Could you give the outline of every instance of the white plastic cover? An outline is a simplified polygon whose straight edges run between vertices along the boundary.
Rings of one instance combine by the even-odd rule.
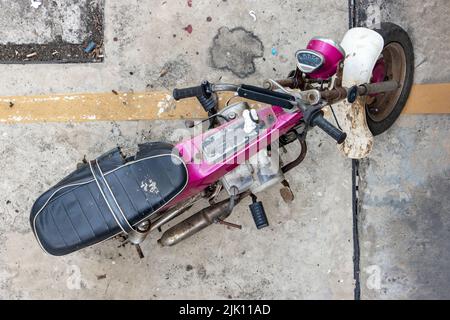
[[[347,55],[344,63],[343,78],[343,86],[348,88],[370,82],[372,75],[373,69],[382,52],[384,45],[384,41],[381,35],[374,31],[366,28],[353,28],[347,32],[341,44]],[[370,153],[373,147],[374,138],[367,124],[365,107],[366,97],[358,97],[355,103],[351,104],[346,100],[337,104],[334,109],[339,123],[343,131],[347,133],[347,138],[344,144],[337,146],[346,157],[354,159],[359,159],[367,157]]]

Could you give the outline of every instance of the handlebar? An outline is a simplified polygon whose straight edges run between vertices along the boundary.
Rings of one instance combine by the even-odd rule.
[[[202,85],[200,86],[192,87],[180,89],[174,89],[173,92],[173,96],[176,101],[187,98],[202,96],[206,93],[203,86]]]
[[[311,106],[316,105],[318,101],[323,100],[330,104],[346,99],[352,104],[358,97],[367,95],[393,91],[399,89],[399,83],[395,81],[386,81],[381,83],[371,84],[365,84],[349,88],[339,87],[334,89],[321,91],[313,90],[309,91],[316,91],[317,100],[301,97],[301,93],[296,95],[287,94],[274,91],[273,83],[280,85],[282,87],[296,87],[294,78],[284,79],[285,80],[269,81],[265,82],[265,88],[243,85],[239,86],[226,84],[211,84],[205,81],[201,86],[182,89],[174,89],[173,96],[175,100],[193,97],[199,98],[199,100],[211,97],[211,94],[220,91],[228,91],[237,92],[238,96],[252,100],[279,106],[286,109],[291,109],[297,104],[301,104],[300,100]],[[301,107],[307,122],[312,126],[317,126],[323,130],[341,145],[348,135],[337,128],[325,119],[322,111],[316,112],[320,108],[308,107]],[[302,92],[308,95],[308,90]],[[308,117],[305,113],[309,114]]]
[[[315,114],[310,122],[312,126],[317,126],[320,128],[331,137],[339,144],[343,144],[347,137],[347,134],[343,132],[325,119],[322,111],[320,111]]]
[[[199,86],[180,89],[174,89],[172,95],[176,101],[187,98],[198,97],[204,97],[209,98],[212,93],[222,92],[224,91],[237,92],[241,86],[234,85],[230,84],[212,84],[207,81],[205,81]]]
[[[201,99],[211,97],[212,94],[221,91],[231,91],[236,92],[238,96],[261,102],[279,106],[288,109],[292,109],[296,102],[295,96],[291,95],[253,86],[243,85],[239,86],[226,84],[219,84],[215,85],[205,81],[200,86],[181,89],[174,89],[173,94],[174,99],[177,100],[194,97]],[[305,119],[310,125],[319,127],[340,144],[344,142],[347,136],[346,134],[337,128],[323,117],[323,113],[317,105],[315,110],[313,106],[309,112],[304,112],[308,109],[302,110],[304,113]]]

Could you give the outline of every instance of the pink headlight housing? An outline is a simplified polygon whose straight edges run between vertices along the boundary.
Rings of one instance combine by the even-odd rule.
[[[324,61],[321,67],[309,74],[311,78],[319,80],[326,80],[333,76],[338,70],[339,63],[345,59],[345,52],[343,48],[338,44],[332,40],[329,39],[316,37],[311,40],[308,44],[307,49],[320,53],[323,57]]]

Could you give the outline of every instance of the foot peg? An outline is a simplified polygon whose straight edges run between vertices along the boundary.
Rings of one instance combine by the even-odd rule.
[[[292,203],[294,200],[294,195],[290,186],[287,180],[283,180],[282,182],[283,188],[280,189],[280,193],[285,203]]]
[[[251,212],[256,226],[258,230],[269,226],[269,224],[263,205],[263,203],[259,201],[258,203],[257,198],[255,195],[251,195],[253,203],[249,206]]]

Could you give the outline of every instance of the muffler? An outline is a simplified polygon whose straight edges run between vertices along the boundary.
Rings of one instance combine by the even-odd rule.
[[[204,229],[212,224],[225,219],[230,215],[235,205],[241,201],[244,197],[248,195],[246,192],[237,196],[232,200],[228,199],[201,210],[185,220],[165,231],[158,243],[163,246],[173,246]]]

